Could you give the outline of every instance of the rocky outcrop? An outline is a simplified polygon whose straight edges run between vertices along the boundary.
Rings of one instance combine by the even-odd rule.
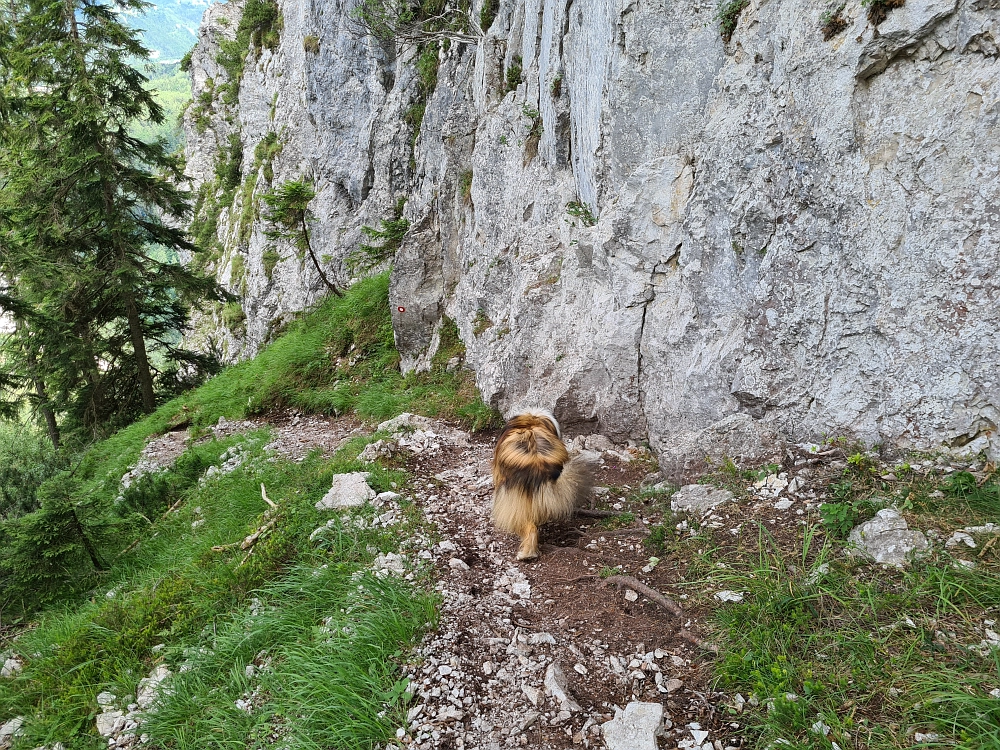
[[[805,440],[844,434],[896,447],[999,452],[1000,384],[994,364],[1000,354],[1000,241],[1000,149],[996,146],[1000,92],[999,10],[983,0],[910,0],[873,28],[865,8],[851,0],[841,13],[848,28],[824,42],[819,1],[750,2],[727,45],[716,30],[713,2],[507,0],[478,44],[442,44],[436,87],[428,97],[414,142],[415,47],[388,48],[358,34],[347,3],[322,0],[307,5],[283,0],[281,40],[276,48],[250,52],[237,106],[199,133],[188,110],[188,166],[196,185],[209,178],[219,144],[240,133],[243,180],[258,176],[219,217],[218,277],[244,293],[245,331],[217,336],[232,359],[256,352],[283,315],[311,304],[324,292],[316,272],[287,247],[276,258],[259,213],[244,208],[271,185],[305,176],[317,189],[312,228],[328,271],[345,282],[363,227],[391,217],[401,197],[411,229],[395,258],[390,296],[397,342],[407,368],[426,366],[443,316],[456,320],[484,398],[506,412],[528,405],[551,408],[569,433],[599,431],[615,439],[647,439],[663,459],[761,453],[774,439]],[[210,8],[193,61],[196,103],[212,69],[219,38],[233,33],[233,4]],[[271,132],[281,144],[267,178],[254,153]]]

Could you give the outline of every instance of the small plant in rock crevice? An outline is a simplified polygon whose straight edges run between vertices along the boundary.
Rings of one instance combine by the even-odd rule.
[[[473,180],[473,171],[470,169],[462,172],[459,177],[459,192],[462,198],[463,203],[467,205],[472,205],[471,192]]]
[[[571,201],[566,204],[566,212],[571,216],[580,219],[584,226],[591,227],[597,223],[597,219],[592,212],[589,206],[581,202]]]
[[[499,9],[499,0],[484,0],[480,14],[480,26],[484,33],[491,27]]]
[[[505,76],[505,87],[503,93],[506,94],[510,92],[515,91],[522,81],[522,58],[519,54],[512,57],[510,66],[506,69]]]
[[[717,9],[715,20],[718,22],[721,35],[724,41],[728,44],[738,24],[740,14],[749,4],[749,0],[720,0]]]
[[[884,21],[892,9],[903,7],[906,0],[862,0],[861,5],[867,9],[867,18],[872,27],[876,27]]]
[[[481,307],[476,313],[473,319],[473,332],[474,336],[478,337],[488,329],[494,326],[494,324]]]
[[[834,8],[829,9],[822,14],[820,19],[824,40],[828,41],[848,27],[848,23],[842,14],[847,3],[842,2]]]
[[[355,273],[368,271],[393,258],[403,242],[409,229],[409,221],[401,216],[406,200],[402,198],[396,202],[393,218],[380,220],[381,229],[362,225],[361,232],[369,242],[361,242],[358,250],[350,254],[347,261],[349,269]]]

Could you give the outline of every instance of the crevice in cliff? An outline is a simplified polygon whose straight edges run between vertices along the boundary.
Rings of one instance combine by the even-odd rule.
[[[655,268],[649,280],[651,285],[649,298],[643,304],[637,346],[637,365],[636,386],[638,394],[638,406],[642,421],[641,428],[648,434],[648,428],[649,420],[647,416],[645,399],[643,351],[645,336],[645,330],[649,306],[655,299],[655,287],[653,283]]]

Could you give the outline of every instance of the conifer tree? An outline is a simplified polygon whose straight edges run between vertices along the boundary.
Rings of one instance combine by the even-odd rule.
[[[158,385],[166,387],[178,370],[209,367],[207,358],[179,347],[177,334],[187,323],[190,306],[207,298],[224,299],[215,282],[175,262],[162,261],[163,248],[186,254],[195,251],[180,226],[189,209],[188,195],[175,186],[182,178],[179,162],[160,143],[147,144],[129,135],[129,124],[140,119],[160,123],[164,116],[136,65],[150,55],[118,14],[142,11],[146,4],[138,0],[13,0],[3,12],[0,35],[0,272],[11,284],[17,328],[13,345],[19,376],[30,381],[26,391],[71,422],[94,430],[156,408]]]
[[[337,296],[343,296],[343,291],[327,277],[315,253],[310,240],[309,223],[312,217],[308,204],[316,195],[315,191],[309,183],[303,180],[296,180],[286,182],[262,196],[270,209],[269,219],[276,227],[265,232],[266,236],[275,239],[283,239],[290,240],[300,253],[307,253],[324,284]]]

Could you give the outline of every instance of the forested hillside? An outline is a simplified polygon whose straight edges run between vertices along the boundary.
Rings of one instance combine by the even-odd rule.
[[[158,0],[143,11],[130,14],[127,21],[130,26],[141,31],[143,42],[150,51],[152,60],[163,63],[178,62],[191,48],[197,40],[197,34],[203,13],[211,3],[210,0]]]

